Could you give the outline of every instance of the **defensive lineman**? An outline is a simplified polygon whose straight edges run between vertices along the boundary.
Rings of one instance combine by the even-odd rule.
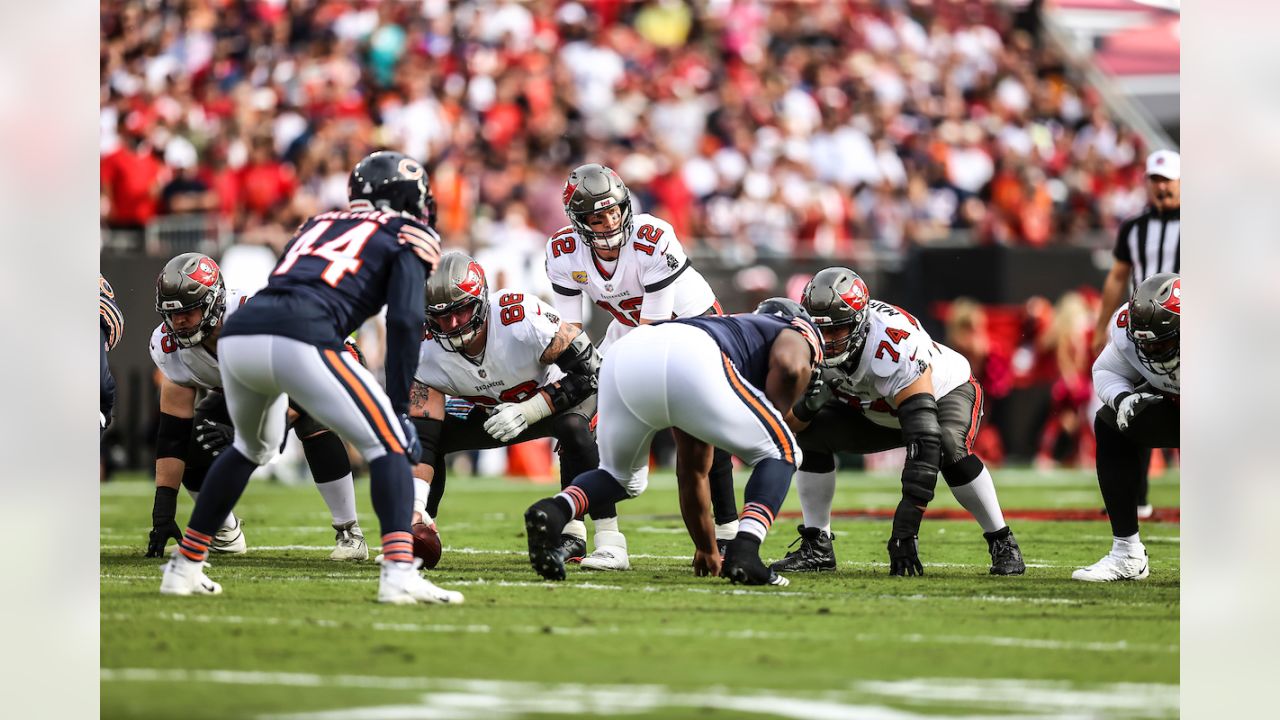
[[[560,442],[562,488],[579,475],[598,466],[599,457],[590,422],[596,411],[596,388],[600,357],[584,333],[559,319],[554,310],[535,296],[505,288],[490,294],[483,268],[463,252],[446,253],[427,282],[426,313],[430,341],[423,342],[415,380],[411,411],[423,448],[423,457],[415,469],[415,521],[431,525],[444,489],[444,458],[447,453],[507,446],[550,435]],[[585,551],[584,535],[565,535],[561,550],[565,558],[581,557]],[[475,403],[464,419],[445,412],[445,394]]]
[[[1017,575],[1026,571],[1019,547],[1002,514],[991,475],[971,448],[982,414],[982,391],[963,356],[932,340],[912,315],[900,308],[871,299],[864,282],[851,268],[833,267],[818,272],[804,290],[802,303],[821,328],[826,342],[823,374],[795,409],[805,459],[796,480],[805,522],[799,529],[801,547],[773,565],[776,571],[835,570],[830,514],[835,485],[835,452],[869,453],[905,446],[909,451],[902,472],[903,497],[896,510],[888,546],[891,575],[923,574],[917,538],[925,507],[933,496],[939,471],[955,496],[981,525],[991,558],[990,574]]]
[[[217,347],[235,438],[232,447],[219,455],[210,470],[184,537],[166,568],[161,593],[180,595],[220,593],[222,588],[204,575],[203,568],[213,533],[241,495],[253,470],[270,456],[283,436],[286,396],[359,449],[370,465],[372,503],[381,523],[383,561],[377,600],[392,603],[461,603],[463,595],[437,587],[420,575],[412,550],[412,464],[420,452],[416,433],[407,416],[410,384],[422,337],[422,303],[426,273],[439,261],[439,238],[430,227],[432,202],[424,167],[406,156],[385,150],[366,157],[352,171],[349,183],[350,212],[328,212],[310,218],[300,228],[263,289],[224,327]],[[343,351],[343,339],[384,305],[387,309],[387,394],[382,391],[373,375]]]
[[[547,244],[546,267],[554,291],[553,300],[562,320],[581,329],[583,320],[582,295],[614,317],[599,348],[606,356],[614,343],[636,327],[663,320],[722,314],[713,292],[699,272],[692,267],[670,223],[646,213],[634,213],[629,190],[613,169],[592,162],[572,170],[565,184],[563,201],[570,224],[553,235]],[[721,546],[736,536],[738,524],[730,455],[723,450],[716,450],[709,478],[717,537]],[[619,531],[616,517],[600,517],[593,511],[595,551],[581,561],[584,568],[605,570],[630,568],[625,538]],[[575,521],[568,532],[585,535],[585,530]]]
[[[100,274],[99,279],[100,301],[99,309],[100,315],[100,434],[104,432],[111,421],[116,397],[116,385],[107,361],[107,353],[117,345],[123,334],[124,326],[123,314],[116,303],[114,290],[106,279]]]
[[[783,502],[801,455],[788,423],[790,409],[801,396],[823,354],[820,330],[794,301],[791,307],[779,313],[679,319],[640,328],[618,341],[613,351],[605,356],[600,375],[597,435],[601,454],[600,468],[581,475],[559,495],[536,502],[525,514],[530,563],[545,579],[562,580],[566,575],[558,548],[561,530],[567,522],[599,507],[613,513],[615,503],[642,493],[647,485],[649,444],[657,430],[675,428],[682,511],[695,545],[694,569],[698,575],[719,574],[736,583],[787,585],[759,559],[759,547]],[[753,468],[744,493],[745,503],[739,531],[720,557],[710,519],[697,485],[704,482],[713,446],[727,449]],[[696,458],[702,460],[693,473],[678,462]],[[686,480],[697,475],[701,481],[691,487]]]
[[[181,541],[182,535],[175,521],[178,488],[181,483],[196,500],[211,462],[232,440],[231,421],[225,404],[216,346],[223,325],[251,296],[246,292],[228,288],[215,260],[199,253],[184,253],[168,261],[156,281],[156,308],[164,320],[153,332],[150,341],[151,358],[162,374],[160,390],[160,414],[156,448],[156,487],[146,557],[162,557],[167,540]],[[307,416],[290,409],[290,423],[300,439],[317,487],[329,509],[337,543],[330,557],[336,560],[365,560],[369,552],[357,520],[353,479],[346,447],[339,437]],[[239,519],[229,514],[210,542],[210,551],[225,553],[244,553],[247,547]],[[197,392],[204,391],[206,396],[197,404]]]
[[[1109,325],[1109,341],[1093,367],[1094,387],[1103,404],[1095,419],[1096,458],[1099,483],[1113,531],[1112,551],[1092,565],[1073,571],[1072,579],[1098,582],[1145,579],[1149,574],[1147,554],[1139,536],[1138,511],[1143,462],[1153,448],[1178,448],[1180,444],[1180,275],[1162,272],[1140,283],[1131,300],[1114,314]]]

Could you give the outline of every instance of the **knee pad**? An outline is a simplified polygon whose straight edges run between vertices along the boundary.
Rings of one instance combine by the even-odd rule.
[[[810,451],[803,454],[802,461],[799,468],[801,471],[816,473],[831,472],[836,469],[835,458],[834,453],[822,451]]]
[[[553,420],[553,429],[555,438],[559,441],[562,451],[575,452],[581,452],[595,445],[595,439],[592,433],[589,419],[577,413],[568,412],[562,414]]]
[[[943,467],[940,472],[948,486],[954,488],[966,485],[973,481],[982,471],[984,463],[975,455],[969,454],[958,461]]]
[[[335,481],[351,473],[350,463],[345,444],[336,434],[326,429],[319,434],[303,438],[302,442],[304,453],[314,480],[318,484]]]

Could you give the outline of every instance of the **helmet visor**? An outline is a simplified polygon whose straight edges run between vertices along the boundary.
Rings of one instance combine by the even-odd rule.
[[[1136,341],[1137,348],[1141,354],[1155,362],[1166,362],[1176,356],[1179,350],[1179,337],[1175,336],[1151,340],[1140,340]]]

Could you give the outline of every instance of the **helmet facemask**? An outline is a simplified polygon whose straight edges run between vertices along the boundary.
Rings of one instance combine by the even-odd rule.
[[[1177,274],[1165,273],[1155,275],[1143,281],[1134,294],[1129,306],[1126,333],[1128,339],[1134,346],[1138,360],[1151,373],[1163,376],[1174,376],[1180,368],[1180,311],[1181,297],[1180,278]]]
[[[1180,367],[1180,333],[1178,329],[1159,335],[1153,331],[1136,329],[1132,322],[1127,329],[1127,335],[1134,345],[1139,362],[1148,370],[1156,375],[1169,376],[1176,374]]]
[[[824,339],[824,367],[835,368],[845,363],[849,358],[860,355],[869,331],[869,293],[863,280],[849,268],[833,267],[824,269],[815,275],[806,286],[802,295],[802,305],[822,331]]]
[[[580,166],[570,173],[563,190],[563,202],[566,214],[583,242],[596,251],[616,251],[626,243],[633,231],[633,208],[630,192],[617,174],[608,167],[593,163]],[[594,230],[588,221],[594,214],[616,208],[620,214],[616,229],[605,231]]]
[[[157,280],[156,309],[162,316],[164,328],[179,347],[187,348],[195,347],[211,336],[218,327],[225,313],[226,292],[224,280],[216,263],[206,256],[190,253],[173,258]],[[179,331],[174,324],[174,318],[177,314],[200,310],[200,321],[193,329]]]
[[[815,316],[814,320],[821,330],[824,341],[824,367],[835,368],[841,365],[851,356],[860,354],[869,330],[866,311],[865,309],[844,320],[835,321],[825,316]]]
[[[431,306],[427,307],[426,325],[433,338],[447,351],[464,353],[466,348],[478,335],[484,326],[487,315],[488,303],[483,297],[470,297],[441,306]]]
[[[615,206],[606,207],[599,210],[586,213],[570,213],[570,219],[575,229],[585,244],[598,251],[615,251],[621,248],[630,236],[633,228],[633,217],[629,198]],[[587,220],[598,212],[607,211],[610,207],[617,207],[620,211],[620,221],[616,229],[611,231],[595,231]]]

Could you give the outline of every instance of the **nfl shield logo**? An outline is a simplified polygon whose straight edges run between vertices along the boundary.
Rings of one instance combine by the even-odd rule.
[[[608,292],[612,292],[614,287],[610,284],[606,283],[604,286],[605,291]]]
[[[478,370],[478,374],[481,379],[487,378],[487,372],[482,368]]]

